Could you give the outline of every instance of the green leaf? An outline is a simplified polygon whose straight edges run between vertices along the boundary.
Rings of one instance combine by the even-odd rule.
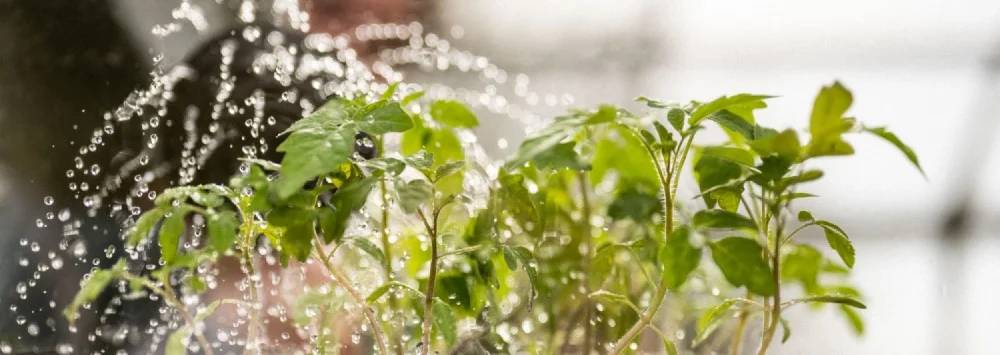
[[[716,202],[712,195],[705,193],[714,189],[731,183],[740,179],[743,175],[744,169],[740,164],[734,163],[728,160],[712,156],[705,156],[698,153],[695,157],[694,169],[694,175],[706,204],[710,208],[715,206]]]
[[[681,287],[688,278],[692,271],[697,268],[701,258],[701,250],[691,245],[689,240],[690,232],[688,228],[682,227],[673,231],[667,239],[665,244],[659,253],[659,261],[663,268],[663,276],[666,286],[672,290],[676,290]]]
[[[909,161],[919,170],[922,175],[926,175],[920,164],[917,156],[915,152],[898,138],[895,134],[884,127],[864,127],[864,131],[871,133],[887,141],[897,148],[900,152],[904,154]]]
[[[626,190],[618,192],[615,197],[609,205],[607,211],[607,215],[615,220],[622,220],[628,218],[638,222],[648,221],[653,215],[660,211],[661,205],[660,199],[654,194],[641,192],[633,188],[630,188]]]
[[[444,337],[447,344],[449,346],[453,345],[457,338],[457,328],[455,322],[455,318],[450,306],[439,298],[435,298],[432,307],[432,311],[434,318],[435,329]]]
[[[383,251],[376,245],[366,238],[362,237],[357,237],[350,240],[352,244],[371,256],[381,265],[385,263],[385,255]]]
[[[350,218],[354,212],[359,211],[366,203],[369,195],[378,179],[377,177],[367,177],[362,179],[350,180],[343,185],[331,196],[330,203],[330,208],[321,208],[319,211],[319,220],[325,242],[337,241],[341,240],[348,225]]]
[[[399,206],[407,213],[415,213],[419,207],[433,198],[433,187],[426,180],[416,179],[407,183],[397,182],[397,192],[399,196]]]
[[[164,211],[159,208],[154,208],[141,215],[129,232],[126,245],[134,247],[144,240],[150,233],[157,223],[159,223],[164,215]]]
[[[725,110],[729,111],[746,122],[751,124],[755,123],[752,113],[753,110],[766,107],[764,100],[773,97],[765,95],[739,94],[732,96],[723,96],[710,102],[700,105],[692,112],[688,120],[691,126],[695,126],[703,119],[712,114]]]
[[[512,248],[505,245],[502,247],[503,257],[506,264],[510,270],[517,270],[518,266],[518,258]]]
[[[465,166],[465,161],[459,160],[445,163],[437,167],[434,176],[435,181],[442,179],[462,170]]]
[[[752,229],[756,229],[756,225],[753,221],[746,217],[737,213],[718,209],[699,210],[692,218],[692,223],[696,228],[701,229],[717,228],[720,229],[738,229],[743,228]]]
[[[100,269],[93,272],[89,278],[84,279],[80,289],[76,294],[70,304],[64,309],[63,314],[71,325],[79,318],[79,308],[86,304],[90,303],[100,296],[103,291],[107,286],[115,277],[115,271],[112,269]]]
[[[413,127],[413,123],[408,113],[403,110],[399,103],[395,102],[391,102],[380,106],[361,118],[358,122],[360,130],[370,134],[377,135],[393,132],[403,132]]]
[[[236,231],[239,225],[238,220],[234,211],[226,210],[210,215],[207,219],[207,227],[209,242],[213,249],[221,253],[229,249],[233,244],[236,238]]]
[[[280,176],[274,183],[274,192],[279,200],[285,200],[301,189],[306,182],[338,170],[341,164],[346,163],[353,152],[355,131],[344,124],[340,129],[329,131],[305,130],[292,132],[287,139],[278,146],[277,151],[285,154],[281,162]]]
[[[712,157],[721,159],[742,165],[742,166],[753,167],[755,162],[753,153],[745,149],[736,147],[724,146],[710,146],[702,148],[702,157]]]
[[[670,105],[659,100],[653,99],[643,96],[635,97],[635,101],[644,103],[649,107],[653,108],[657,108],[661,109],[670,107]]]
[[[187,348],[184,342],[191,334],[191,329],[187,326],[182,326],[168,337],[164,349],[164,355],[183,355],[187,354]]]
[[[854,309],[845,305],[840,307],[840,310],[847,320],[856,334],[861,335],[864,333],[865,329],[864,321],[855,309]]]
[[[581,161],[575,149],[576,144],[571,141],[566,143],[558,144],[549,149],[538,154],[532,159],[539,169],[560,169],[565,168],[575,170],[586,170],[591,169],[589,165]]]
[[[854,153],[853,147],[842,139],[842,134],[849,130],[854,124],[853,120],[845,118],[844,115],[853,102],[852,93],[838,82],[836,82],[830,86],[823,87],[815,100],[810,120],[810,141],[807,147],[807,155],[811,157],[830,155],[849,155]]]
[[[739,237],[729,237],[709,244],[712,253],[713,259],[730,283],[736,286],[745,286],[753,293],[764,296],[769,296],[773,294],[776,286],[772,278],[770,265],[763,259],[763,249],[755,240]]]
[[[840,304],[856,308],[863,309],[868,308],[861,301],[848,296],[834,295],[823,295],[819,296],[815,296],[792,300],[788,301],[789,305],[800,303],[829,303]]]
[[[160,229],[158,238],[162,256],[167,265],[172,265],[177,258],[178,248],[181,235],[184,233],[186,227],[185,216],[187,212],[184,208],[179,207],[173,209],[170,216],[165,219]]]
[[[479,122],[474,113],[467,108],[464,104],[458,101],[448,100],[439,100],[432,103],[430,109],[430,115],[437,122],[450,127],[465,128],[473,128],[478,126]]]
[[[636,312],[641,312],[641,310],[625,296],[620,294],[605,290],[602,289],[591,293],[588,297],[593,299],[597,299],[605,301],[611,303],[616,303],[621,304],[627,306],[632,310]]]
[[[750,142],[750,146],[761,156],[768,156],[774,154],[786,161],[792,163],[797,161],[801,152],[801,144],[799,140],[797,132],[791,129],[787,129],[779,133],[756,139]]]
[[[823,263],[823,256],[817,249],[805,244],[793,244],[791,250],[784,255],[781,261],[781,271],[783,279],[797,281],[801,284],[807,293],[821,289],[818,283],[820,269]]]
[[[683,132],[685,114],[684,110],[677,108],[671,108],[667,113],[667,119],[673,128],[679,132]]]
[[[598,110],[590,114],[585,121],[586,124],[597,124],[610,122],[614,120],[617,116],[618,111],[616,107],[612,105],[603,104],[603,105],[599,106]]]
[[[412,93],[405,96],[400,102],[401,105],[407,105],[417,100],[418,100],[425,95],[425,91],[417,91]]]
[[[672,341],[668,339],[663,338],[662,340],[663,342],[664,348],[667,354],[668,355],[678,355],[678,351],[675,343]]]
[[[375,302],[379,299],[392,288],[398,288],[408,292],[414,296],[414,297],[422,300],[424,297],[424,293],[406,284],[396,281],[392,281],[378,287],[370,293],[366,300],[369,305]]]
[[[719,325],[724,318],[722,317],[727,314],[730,309],[737,301],[736,299],[727,299],[710,308],[701,315],[697,321],[696,336],[694,340],[695,345],[704,341]]]
[[[535,258],[534,254],[531,251],[524,247],[514,247],[513,249],[517,257],[520,261],[528,277],[531,288],[530,289],[530,294],[528,300],[528,311],[532,309],[534,300],[537,298],[539,285],[538,272],[534,262]]]
[[[812,214],[808,211],[803,210],[798,212],[797,219],[801,222],[810,222],[815,220],[815,219]]]
[[[283,231],[275,243],[284,260],[288,258],[294,258],[300,261],[305,261],[311,252],[315,233],[314,220],[317,212],[313,209],[309,209],[300,207],[286,206],[274,209],[267,216],[268,223],[276,227],[280,227]]]
[[[817,225],[821,226],[824,230],[827,241],[831,248],[834,249],[843,261],[849,268],[853,268],[855,261],[855,250],[847,235],[839,226],[827,221],[816,221]]]

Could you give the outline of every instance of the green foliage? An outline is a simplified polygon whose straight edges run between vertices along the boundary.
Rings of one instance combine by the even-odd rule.
[[[408,93],[400,102],[394,84],[379,98],[333,99],[283,132],[280,162],[245,158],[243,171],[226,185],[182,186],[168,189],[124,232],[129,252],[157,249],[162,260],[147,260],[148,266],[131,271],[122,261],[113,268],[93,271],[64,313],[71,322],[115,280],[157,295],[171,311],[173,331],[162,343],[167,354],[185,354],[189,343],[205,347],[199,324],[221,304],[246,302],[224,298],[194,311],[175,292],[208,297],[204,267],[232,257],[249,279],[269,276],[255,265],[277,259],[284,268],[320,266],[329,277],[293,296],[289,314],[298,328],[315,340],[310,353],[327,353],[340,341],[334,329],[359,326],[340,319],[363,319],[365,330],[357,330],[378,353],[440,352],[623,353],[644,334],[656,334],[667,354],[677,354],[712,337],[732,333],[732,342],[741,342],[746,320],[763,319],[761,343],[765,352],[779,326],[784,342],[792,332],[781,311],[800,303],[836,305],[856,332],[864,331],[862,296],[846,279],[856,262],[855,249],[843,228],[792,205],[800,199],[816,196],[800,190],[825,175],[808,164],[818,157],[854,154],[846,136],[864,131],[888,141],[922,172],[914,151],[887,129],[863,127],[846,114],[854,98],[843,85],[835,83],[820,90],[810,117],[808,133],[762,127],[755,116],[770,95],[740,94],[686,105],[639,97],[649,110],[638,114],[612,105],[569,112],[526,139],[499,169],[476,159],[459,138],[478,126],[479,118],[460,101],[422,99],[422,93]],[[694,317],[684,317],[668,329],[695,328],[697,335],[690,341],[675,338],[657,315],[668,296],[684,315],[720,293],[722,301]],[[799,241],[797,234],[811,226],[823,231],[830,250]],[[695,137],[710,126],[727,133],[723,141],[701,144]],[[376,148],[377,156],[366,160],[354,152],[358,138]],[[690,172],[697,187],[695,199],[681,186]],[[262,307],[250,307],[247,325],[259,321]],[[713,331],[738,318],[736,332]],[[375,282],[361,284],[356,278],[362,273]],[[406,111],[418,104],[425,115]]]

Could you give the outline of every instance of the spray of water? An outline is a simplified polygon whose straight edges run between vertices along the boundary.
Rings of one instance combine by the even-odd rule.
[[[166,66],[161,55],[154,56],[148,86],[130,93],[117,108],[104,114],[102,124],[87,137],[65,171],[66,185],[75,200],[59,201],[49,195],[41,199],[48,212],[36,220],[37,228],[62,230],[62,237],[55,250],[44,250],[38,241],[22,239],[23,256],[17,260],[18,266],[35,270],[29,279],[16,283],[17,300],[8,306],[28,338],[0,340],[0,353],[13,353],[17,344],[38,343],[40,334],[55,334],[54,347],[40,350],[67,354],[118,348],[144,353],[162,348],[169,329],[176,328],[181,320],[176,310],[163,306],[160,294],[128,292],[128,285],[119,285],[113,295],[85,307],[95,316],[68,327],[58,314],[78,286],[71,274],[110,265],[122,257],[138,269],[154,270],[143,248],[121,248],[121,236],[165,188],[196,183],[222,183],[234,173],[249,171],[240,158],[272,158],[281,139],[278,133],[332,97],[377,97],[395,82],[400,96],[423,90],[425,97],[408,105],[412,113],[426,112],[426,103],[441,98],[457,99],[496,119],[507,119],[530,132],[545,123],[533,111],[537,105],[558,106],[572,104],[572,96],[534,92],[527,75],[507,72],[487,58],[455,47],[452,40],[463,35],[460,28],[452,29],[450,37],[427,32],[421,23],[360,25],[348,34],[309,33],[309,16],[293,0],[258,2],[246,0],[239,3],[237,28],[202,47],[183,64]],[[201,331],[220,349],[246,348],[266,352],[279,351],[260,343],[245,344],[247,325],[258,312],[280,320],[315,317],[321,312],[313,306],[298,310],[279,302],[266,301],[287,292],[302,293],[301,284],[311,277],[308,263],[290,272],[264,272],[255,280],[219,265],[204,264],[197,267],[211,293],[239,293],[243,303]],[[184,0],[171,13],[173,21],[152,27],[152,34],[165,38],[184,31],[204,31],[210,26],[202,8]],[[469,161],[481,168],[466,179],[466,190],[484,192],[498,169],[473,136],[467,132],[459,135]],[[363,259],[359,271],[352,279],[362,290],[385,280]],[[270,329],[282,340],[295,338],[316,341],[317,329],[307,326],[302,329]],[[348,233],[371,234],[377,230],[375,213],[365,210]],[[276,261],[267,244],[259,246],[258,270],[275,270]],[[477,87],[453,87],[434,80],[459,75],[476,78]],[[344,290],[323,286],[308,290],[300,296],[343,297]],[[381,314],[384,322],[419,322],[416,314]],[[359,322],[350,322],[353,341],[358,342],[371,330]],[[195,295],[180,295],[179,301],[195,309],[203,302]],[[402,268],[410,256],[401,254],[389,262]],[[195,220],[195,244],[205,222]],[[59,290],[36,290],[41,285],[59,284]],[[358,45],[378,49],[373,53],[358,53]],[[408,73],[422,73],[420,81],[408,80]],[[381,201],[372,201],[371,211],[381,210]],[[502,137],[495,143],[503,149],[508,142]],[[350,303],[344,303],[345,314],[353,314]],[[57,278],[64,281],[42,283],[43,278]],[[393,229],[391,238],[398,241],[400,231]],[[49,297],[48,303],[28,298]]]

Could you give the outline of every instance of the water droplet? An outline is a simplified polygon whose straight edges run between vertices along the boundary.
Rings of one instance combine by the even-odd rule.
[[[54,204],[54,197],[50,196],[46,196],[43,198],[43,202],[46,206],[50,206]]]

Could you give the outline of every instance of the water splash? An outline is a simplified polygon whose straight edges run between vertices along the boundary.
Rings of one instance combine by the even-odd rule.
[[[556,106],[573,104],[572,96],[533,91],[528,75],[508,72],[485,57],[455,47],[451,40],[465,35],[461,28],[451,28],[450,37],[427,32],[421,22],[361,24],[349,34],[309,34],[309,15],[292,0],[271,1],[270,9],[255,1],[242,0],[237,11],[240,28],[201,49],[192,62],[166,67],[161,53],[153,56],[148,86],[130,93],[117,108],[103,114],[103,122],[84,139],[64,175],[74,201],[56,201],[51,195],[41,199],[48,212],[36,220],[36,228],[62,228],[62,238],[53,250],[44,250],[40,242],[21,239],[24,257],[18,259],[19,267],[35,269],[30,278],[16,284],[16,293],[22,302],[39,295],[53,300],[26,305],[10,304],[10,310],[29,338],[16,340],[28,344],[47,334],[61,334],[69,340],[54,342],[55,353],[73,353],[106,346],[152,352],[163,347],[167,333],[181,322],[176,311],[161,305],[159,294],[130,292],[127,283],[117,284],[117,295],[101,303],[106,309],[93,309],[98,318],[89,325],[67,327],[57,314],[67,299],[38,288],[43,277],[55,278],[97,267],[106,267],[121,257],[140,268],[152,270],[158,265],[142,264],[150,250],[117,247],[93,240],[119,237],[166,187],[202,182],[221,182],[240,167],[220,166],[216,162],[245,158],[273,157],[278,135],[290,122],[311,112],[329,97],[377,97],[392,83],[399,83],[399,96],[423,90],[426,97],[408,108],[416,113],[425,112],[423,103],[442,98],[455,98],[496,117],[506,117],[529,133],[546,123],[533,111],[538,105]],[[267,344],[244,343],[253,308],[262,308],[265,314],[283,322],[297,313],[283,304],[260,301],[277,298],[282,292],[301,292],[301,283],[309,277],[308,264],[290,272],[277,272],[276,261],[268,244],[260,245],[257,269],[271,269],[261,279],[242,278],[215,265],[199,265],[196,270],[213,292],[239,292],[244,302],[231,317],[207,325],[220,347],[262,349]],[[183,0],[171,13],[172,21],[149,29],[161,39],[186,31],[206,31],[209,22],[202,7]],[[468,161],[479,164],[481,173],[466,178],[466,189],[483,195],[498,169],[472,134],[461,134]],[[372,264],[359,266],[372,272],[353,275],[358,287],[367,289],[381,281]],[[478,87],[453,87],[434,79],[455,75],[473,77]],[[351,233],[372,234],[375,227],[366,221],[378,219],[365,213]],[[157,304],[140,322],[113,321],[130,318],[129,311],[148,309]],[[290,341],[299,338],[315,339],[317,335],[284,331],[279,338]],[[308,291],[343,299],[343,291],[323,287]],[[392,317],[402,322],[417,322],[418,315],[401,311]],[[366,55],[355,50],[359,43],[377,46],[377,52]],[[528,321],[509,330],[530,333],[535,324]],[[0,353],[12,353],[16,348],[6,340],[0,343]],[[182,302],[195,307],[203,302],[196,296],[185,296]],[[508,309],[520,301],[515,294],[502,304]],[[402,267],[409,258],[404,254],[391,262]],[[416,82],[407,79],[413,73],[429,73]],[[196,221],[194,244],[205,225]],[[494,144],[505,149],[508,140],[501,138]],[[355,332],[352,341],[361,342],[361,333]],[[310,318],[316,309],[303,311]],[[78,288],[68,285],[62,292]],[[342,304],[348,311],[354,305]],[[380,200],[371,207],[380,208]]]

